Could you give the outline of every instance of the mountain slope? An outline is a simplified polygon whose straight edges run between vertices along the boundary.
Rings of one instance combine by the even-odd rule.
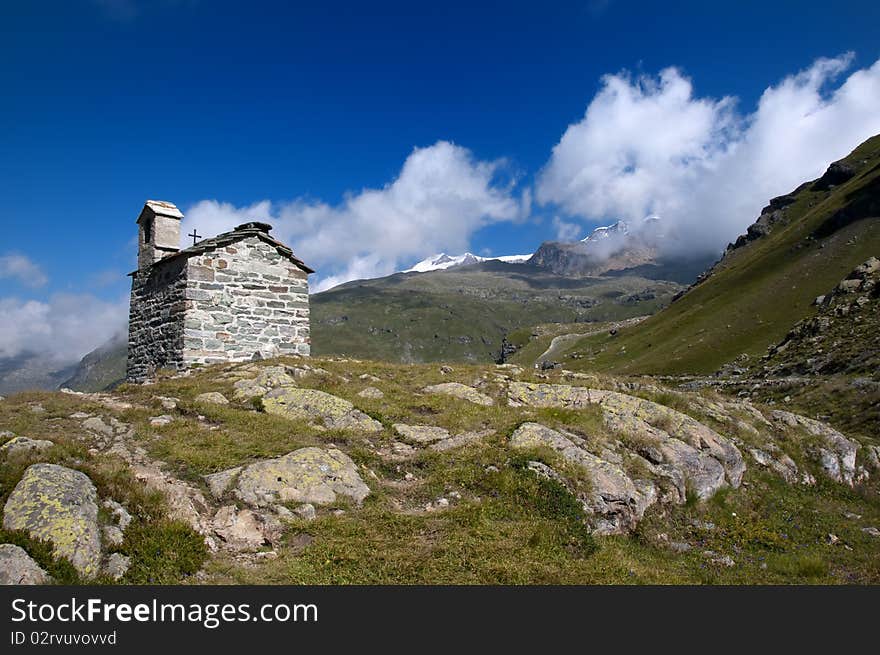
[[[85,355],[76,367],[71,376],[59,385],[63,388],[68,388],[80,391],[99,391],[107,389],[122,381],[125,376],[126,365],[127,333],[120,333],[106,343]]]
[[[832,165],[824,176],[812,183],[801,185],[792,193],[773,200],[747,234],[729,248],[722,260],[683,296],[659,314],[614,336],[608,334],[581,340],[568,351],[583,355],[572,367],[623,372],[656,373],[708,373],[740,357],[745,359],[758,357],[785,336],[794,323],[814,314],[813,300],[835,286],[852,269],[880,251],[880,135],[866,141],[843,160]]]
[[[490,362],[498,357],[502,338],[512,330],[541,323],[616,320],[653,313],[671,299],[682,285],[666,280],[651,280],[643,276],[622,274],[616,277],[567,278],[528,264],[513,264],[492,260],[473,265],[417,274],[397,274],[384,278],[352,282],[312,296],[312,351],[314,355],[342,354],[363,358],[410,362],[437,361],[463,361]]]

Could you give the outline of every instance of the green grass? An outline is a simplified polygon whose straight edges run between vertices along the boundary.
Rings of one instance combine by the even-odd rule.
[[[35,438],[54,438],[59,444],[47,457],[89,473],[103,497],[109,495],[124,503],[136,517],[121,549],[134,559],[126,580],[133,583],[372,584],[570,584],[615,583],[632,584],[879,583],[880,567],[877,544],[860,528],[880,524],[880,502],[877,479],[855,490],[821,480],[815,489],[789,485],[751,465],[740,490],[723,490],[706,502],[690,494],[684,506],[654,505],[631,536],[597,537],[590,534],[577,494],[588,494],[593,481],[568,467],[558,454],[543,448],[519,454],[507,446],[510,435],[522,422],[533,421],[575,433],[596,449],[620,437],[607,431],[598,409],[570,410],[505,406],[495,367],[457,364],[445,375],[436,364],[399,365],[382,362],[311,358],[307,363],[326,369],[330,375],[307,376],[298,383],[342,396],[383,423],[384,431],[370,435],[319,430],[305,421],[289,421],[261,412],[248,399],[225,406],[194,405],[194,396],[205,391],[218,390],[230,397],[236,365],[208,367],[183,378],[162,378],[152,385],[120,387],[118,394],[136,407],[117,413],[65,394],[20,394],[0,403],[0,428]],[[78,423],[67,416],[75,410],[114,416],[133,425],[139,442],[151,456],[167,461],[176,475],[201,486],[201,475],[308,445],[334,445],[352,456],[372,491],[361,508],[342,502],[321,509],[315,522],[289,521],[276,557],[244,560],[228,554],[207,555],[201,538],[182,524],[168,520],[163,499],[143,492],[120,462],[90,453],[78,437]],[[378,452],[397,439],[390,426],[396,422],[438,425],[454,433],[491,428],[495,433],[468,447],[437,453],[424,448],[405,462],[384,459]],[[424,386],[446,381],[474,384],[499,402],[490,408],[420,391]],[[67,562],[54,560],[46,546],[15,534],[2,537],[22,545],[60,582],[79,582]],[[695,396],[661,389],[638,393],[708,421],[689,401]],[[4,500],[28,463],[0,462],[0,489]],[[562,472],[571,491],[526,469],[529,459],[540,460]],[[804,436],[794,432],[781,440],[800,466],[804,466]],[[356,394],[368,384],[383,389],[384,399],[362,399]],[[564,381],[558,370],[541,379],[536,371],[525,370],[521,380]],[[149,417],[170,412],[176,420],[164,427],[150,427]],[[732,557],[737,564],[729,568],[713,562],[703,551]],[[179,397],[178,410],[163,410],[157,396]],[[441,497],[451,499],[448,509],[428,511],[424,508]],[[678,554],[668,546],[673,541],[688,542],[692,550]],[[605,387],[615,381],[599,377],[588,384]],[[303,360],[290,359],[263,363],[301,365]],[[37,415],[28,409],[38,401],[46,411]],[[828,545],[829,532],[841,540],[836,546]],[[624,467],[634,474],[639,468],[627,460]],[[360,380],[362,373],[378,377],[380,381]]]
[[[677,283],[630,276],[579,279],[560,277],[527,265],[480,265],[423,274],[399,274],[384,278],[352,282],[311,297],[312,355],[340,354],[378,360],[407,362],[462,361],[488,363],[497,359],[503,337],[539,323],[555,322],[566,323],[618,320],[653,313],[663,306],[681,286]],[[652,291],[656,298],[638,302],[627,301],[629,294]]]
[[[795,322],[813,313],[812,302],[816,296],[827,293],[856,266],[880,252],[880,220],[867,217],[818,240],[810,236],[829,217],[861,194],[873,193],[880,174],[880,137],[873,137],[847,158],[861,169],[861,174],[831,191],[801,191],[796,202],[785,209],[787,220],[773,229],[770,234],[734,251],[717,266],[712,276],[667,308],[638,325],[622,330],[614,337],[604,334],[586,338],[568,349],[567,354],[578,353],[582,358],[565,362],[570,368],[628,373],[664,374],[709,373],[742,354],[755,358],[763,354],[769,346],[781,340]]]

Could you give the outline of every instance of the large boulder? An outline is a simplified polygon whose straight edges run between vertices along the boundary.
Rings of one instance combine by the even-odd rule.
[[[93,483],[84,473],[58,465],[41,463],[29,467],[8,498],[4,508],[3,527],[9,530],[24,530],[33,537],[51,542],[55,556],[68,558],[79,573],[85,577],[95,576],[100,570],[101,558],[100,531],[98,521],[97,492]]]
[[[331,429],[358,430],[366,432],[378,432],[383,429],[382,424],[356,408],[349,401],[319,390],[293,387],[280,387],[268,392],[263,398],[263,406],[266,412],[293,419],[321,419],[326,427]]]
[[[338,496],[348,497],[358,504],[371,492],[358,473],[356,465],[345,453],[333,448],[325,450],[317,447],[306,447],[291,452],[281,457],[257,462],[241,468],[240,472],[217,477],[214,481],[223,479],[227,485],[234,485],[233,494],[243,502],[253,507],[263,507],[286,502],[322,505],[334,503]],[[216,483],[212,492],[222,495],[227,490]]]
[[[574,443],[576,437],[536,423],[523,423],[510,437],[510,446],[516,449],[528,449],[538,447],[547,447],[559,453],[567,462],[584,470],[591,481],[589,491],[580,496],[586,510],[595,516],[594,531],[598,534],[612,534],[626,532],[634,528],[648,507],[657,500],[656,487],[648,481],[641,480],[637,482],[631,479],[620,466],[595,455]]]
[[[51,580],[50,576],[19,546],[11,544],[1,544],[0,549],[0,585],[37,585],[48,584]]]
[[[494,405],[494,400],[490,397],[481,393],[474,388],[460,383],[452,382],[428,386],[424,388],[423,392],[434,394],[446,395],[468,401],[472,403],[484,406],[489,406]]]

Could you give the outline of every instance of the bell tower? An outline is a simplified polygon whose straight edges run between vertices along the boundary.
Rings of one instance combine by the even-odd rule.
[[[180,225],[183,214],[172,202],[148,200],[145,204],[137,220],[139,227],[138,269],[143,270],[164,257],[179,251],[180,247]]]

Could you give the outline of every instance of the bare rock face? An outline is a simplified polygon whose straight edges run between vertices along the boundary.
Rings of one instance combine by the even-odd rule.
[[[325,505],[335,502],[338,496],[348,497],[359,505],[370,492],[369,488],[362,480],[353,461],[345,454],[338,450],[307,447],[289,453],[279,458],[259,461],[242,468],[236,476],[234,468],[227,472],[222,472],[227,485],[234,485],[233,494],[243,502],[253,507],[264,507],[286,502]],[[221,489],[219,483],[215,486],[221,495],[228,487]]]
[[[39,463],[29,467],[8,498],[4,509],[3,528],[10,530],[25,530],[33,537],[51,542],[55,556],[68,558],[80,574],[86,577],[92,577],[100,571],[101,557],[100,529],[98,523],[97,491],[91,480],[82,472],[53,464]]]
[[[48,440],[36,440],[21,436],[15,436],[0,447],[0,452],[8,456],[17,456],[22,454],[40,452],[48,449],[55,445],[53,442]]]
[[[423,389],[426,393],[446,395],[465,400],[475,404],[486,406],[490,406],[494,405],[494,400],[490,397],[481,393],[472,387],[460,383],[452,382],[428,386]]]
[[[824,473],[832,480],[853,486],[856,478],[856,453],[861,445],[844,437],[841,433],[824,423],[782,410],[774,410],[771,414],[773,419],[780,425],[785,427],[802,429],[821,440],[822,445],[817,448],[813,455],[818,461]]]
[[[645,443],[639,453],[654,464],[668,464],[680,470],[700,498],[707,498],[726,483],[738,488],[746,468],[742,454],[733,443],[704,424],[683,413],[655,402],[618,392],[565,385],[540,384],[513,382],[509,386],[509,399],[512,404],[540,407],[559,407],[577,409],[596,404],[602,408],[605,422],[611,429],[631,436],[635,442]]]
[[[354,407],[349,401],[319,390],[290,387],[280,387],[272,390],[263,397],[263,406],[266,412],[294,419],[318,419],[323,421],[325,427],[332,429],[357,430],[368,432],[378,432],[383,429],[382,424]]]
[[[49,584],[51,580],[50,576],[19,546],[11,544],[1,544],[0,549],[0,585],[38,585]]]
[[[573,435],[568,435],[536,423],[524,423],[511,435],[510,444],[513,449],[525,449],[539,447],[548,447],[557,452],[568,462],[585,470],[591,481],[590,491],[581,498],[586,510],[596,517],[594,531],[598,534],[616,534],[630,531],[643,516],[645,511],[657,498],[656,488],[648,481],[634,482],[620,466],[605,460],[576,445],[572,439]]]

